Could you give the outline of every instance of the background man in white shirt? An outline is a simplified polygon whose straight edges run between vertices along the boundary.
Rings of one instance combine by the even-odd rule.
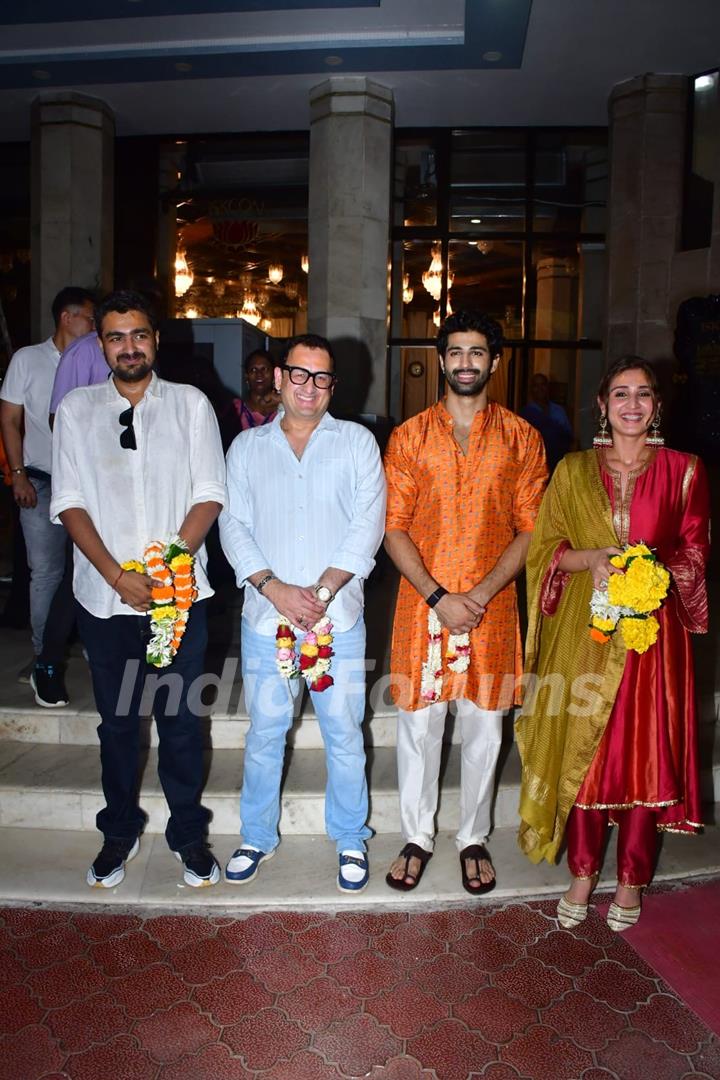
[[[282,677],[275,659],[279,617],[294,629],[298,658],[303,637],[327,613],[333,625],[332,687],[311,693],[325,744],[327,766],[326,827],[339,855],[338,889],[355,894],[366,886],[369,872],[366,851],[368,802],[362,725],[365,703],[365,629],[363,619],[363,583],[371,571],[384,529],[385,483],[378,447],[372,434],[359,425],[333,418],[328,412],[335,382],[333,354],[329,342],[314,334],[291,339],[274,374],[282,408],[273,422],[239,434],[228,452],[228,504],[219,521],[223,549],[245,591],[242,625],[242,669],[250,726],[246,740],[241,807],[242,847],[234,852],[226,868],[227,881],[246,884],[256,876],[259,864],[273,855],[279,841],[280,788],[287,732],[292,723],[294,700],[305,680]]]
[[[52,517],[63,522],[75,545],[74,587],[80,632],[88,653],[98,711],[103,789],[106,805],[96,817],[105,841],[86,878],[91,886],[110,887],[123,880],[125,862],[136,854],[145,817],[138,804],[139,710],[146,673],[157,671],[145,665],[152,578],[121,568],[123,562],[142,559],[147,545],[156,539],[165,543],[178,533],[194,556],[198,598],[190,610],[186,631],[173,663],[162,670],[171,685],[156,692],[154,714],[159,737],[159,775],[171,813],[165,833],[170,847],[184,863],[184,881],[191,886],[215,885],[221,874],[206,842],[208,812],[201,804],[203,763],[200,721],[187,704],[189,686],[203,671],[207,637],[205,601],[213,594],[207,580],[204,538],[225,500],[223,455],[217,423],[207,398],[194,387],[160,381],[153,370],[158,340],[155,317],[143,297],[132,292],[116,292],[106,297],[96,310],[97,330],[112,376],[106,383],[74,389],[61,402],[54,421]],[[120,705],[120,690],[127,699],[128,684],[133,688],[127,709]]]
[[[87,333],[94,328],[93,295],[85,289],[70,286],[61,290],[53,300],[52,311],[55,328],[53,335],[42,343],[19,349],[13,356],[0,391],[0,427],[13,480],[13,497],[18,505],[30,572],[30,616],[33,648],[36,662],[30,679],[39,704],[51,707],[67,705],[67,698],[62,673],[56,666],[38,662],[42,650],[45,625],[53,595],[63,576],[65,561],[66,532],[63,528],[50,522],[49,514],[52,443],[49,422],[49,406],[56,371],[62,351],[76,338]]]

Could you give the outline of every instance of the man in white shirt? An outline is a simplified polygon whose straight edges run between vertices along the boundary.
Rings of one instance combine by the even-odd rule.
[[[54,425],[52,518],[61,520],[75,544],[74,588],[80,633],[88,653],[98,711],[103,789],[106,805],[97,815],[97,826],[104,836],[104,845],[87,874],[88,885],[109,888],[123,880],[126,862],[136,854],[145,817],[138,804],[139,714],[146,674],[157,670],[146,664],[152,587],[160,583],[120,564],[143,559],[147,546],[154,540],[166,544],[177,534],[195,556],[197,595],[176,657],[163,671],[164,687],[155,694],[154,715],[159,737],[159,776],[171,812],[165,834],[169,845],[184,865],[184,882],[195,887],[216,884],[221,874],[206,842],[208,812],[201,804],[203,766],[201,725],[187,698],[192,682],[203,673],[206,641],[206,599],[213,594],[207,579],[204,538],[225,500],[223,455],[217,423],[207,398],[197,388],[161,381],[153,371],[158,340],[155,317],[144,298],[133,292],[115,292],[96,309],[97,330],[112,376],[105,383],[74,389],[60,402]]]
[[[368,803],[362,724],[365,704],[365,630],[363,618],[363,583],[371,571],[384,530],[385,482],[378,447],[372,434],[359,425],[335,419],[328,412],[335,382],[333,354],[329,342],[317,335],[304,335],[290,340],[274,376],[282,407],[274,422],[240,433],[228,452],[228,503],[219,520],[222,546],[245,593],[242,623],[242,671],[250,724],[246,740],[240,811],[243,844],[227,862],[226,880],[245,884],[255,878],[260,864],[273,855],[279,842],[280,792],[286,737],[302,682],[307,680],[325,744],[327,768],[326,827],[339,855],[338,889],[354,895],[367,885],[369,873],[366,851]],[[321,623],[327,615],[333,626],[329,632]]]
[[[0,427],[12,476],[13,497],[20,510],[20,517],[30,571],[30,616],[33,648],[36,660],[31,679],[38,703],[50,707],[65,706],[68,701],[61,670],[55,666],[40,662],[46,621],[53,596],[63,576],[65,561],[66,534],[63,528],[50,522],[49,514],[52,443],[49,422],[49,406],[56,371],[62,352],[73,340],[94,329],[93,294],[82,288],[66,287],[57,294],[51,307],[55,328],[53,335],[40,344],[19,349],[12,358],[0,391]]]

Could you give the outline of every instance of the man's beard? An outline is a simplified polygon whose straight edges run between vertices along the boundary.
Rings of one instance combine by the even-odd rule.
[[[145,363],[139,363],[137,367],[130,369],[123,368],[119,362],[113,373],[115,377],[121,381],[131,383],[142,381],[153,369],[154,365],[154,359],[149,362],[144,354],[133,353],[135,354],[124,354],[116,359],[119,361],[138,360],[142,359]]]
[[[445,378],[447,383],[456,395],[472,397],[480,395],[489,381],[492,373],[489,367],[487,370],[483,371],[476,369],[462,369],[465,374],[469,370],[473,372],[476,377],[473,382],[459,382],[457,379],[458,369],[451,373],[445,371]]]

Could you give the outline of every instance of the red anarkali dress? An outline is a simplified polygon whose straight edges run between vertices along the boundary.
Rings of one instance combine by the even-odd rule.
[[[601,475],[612,506],[615,528],[620,544],[645,542],[672,574],[671,592],[657,615],[660,626],[657,642],[641,655],[629,649],[620,687],[604,734],[576,799],[577,807],[615,809],[643,806],[658,810],[658,829],[693,832],[701,823],[695,692],[690,633],[707,631],[707,597],[704,574],[709,551],[709,491],[703,464],[694,456],[661,448],[643,468],[629,474],[624,499],[621,493],[620,475],[607,468],[599,452]]]

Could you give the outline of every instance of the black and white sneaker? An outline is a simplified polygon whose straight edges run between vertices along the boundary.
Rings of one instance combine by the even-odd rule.
[[[42,707],[55,708],[66,706],[69,700],[62,672],[51,664],[36,663],[30,677],[29,682],[35,694],[36,703]]]
[[[205,887],[217,884],[220,879],[220,869],[206,841],[198,841],[179,851],[175,852],[176,857],[184,864],[184,882],[193,887]]]
[[[120,883],[125,875],[125,863],[134,857],[139,851],[139,837],[132,841],[117,839],[106,839],[102,849],[87,872],[87,882],[90,887],[110,888]]]

